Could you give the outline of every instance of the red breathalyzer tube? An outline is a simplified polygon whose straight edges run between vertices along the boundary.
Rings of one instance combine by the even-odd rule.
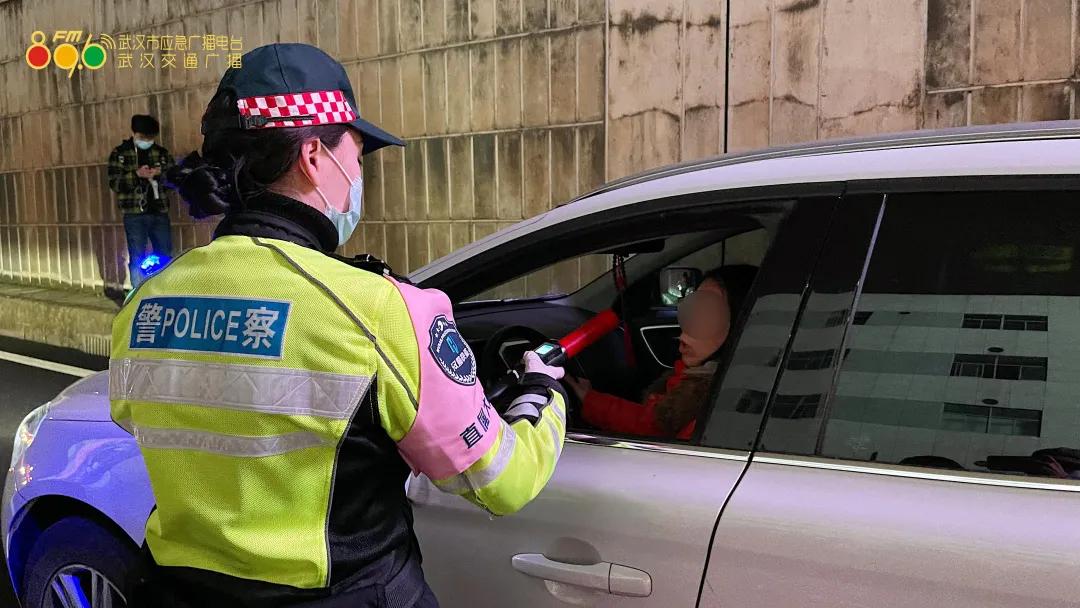
[[[618,315],[611,308],[601,312],[559,340],[559,344],[565,352],[565,358],[572,358],[600,338],[617,328],[620,322]]]
[[[612,309],[607,309],[594,316],[557,342],[545,342],[533,350],[545,364],[560,365],[567,359],[573,357],[598,340],[618,327],[620,321],[618,316]],[[487,398],[493,401],[503,394],[507,389],[518,381],[524,372],[523,365],[512,369],[487,392]]]

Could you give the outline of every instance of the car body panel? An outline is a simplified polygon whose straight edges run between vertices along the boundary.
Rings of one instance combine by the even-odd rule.
[[[562,606],[564,602],[585,606],[618,606],[629,598],[533,578],[512,569],[511,560],[514,555],[540,553],[553,560],[574,564],[613,563],[649,573],[652,581],[651,596],[633,599],[635,606],[691,606],[696,600],[712,529],[722,505],[745,467],[746,453],[682,449],[645,448],[643,444],[606,440],[609,446],[582,443],[569,440],[549,487],[520,512],[506,518],[493,518],[462,499],[437,491],[426,478],[414,479],[409,488],[428,581],[446,608],[499,605],[509,598],[523,607]]]
[[[953,608],[1074,607],[1080,594],[1080,527],[1076,522],[1080,506],[1080,486],[1063,491],[955,482],[920,469],[906,469],[913,477],[896,476],[885,466],[871,473],[846,470],[835,461],[757,455],[719,522],[701,605],[753,607],[800,606],[805,608],[849,606]]]
[[[5,556],[9,555],[11,535],[9,533],[9,525],[14,528],[16,514],[21,513],[26,501],[16,490],[15,474],[15,467],[10,467],[5,477],[2,499],[0,499],[0,521],[4,522],[3,537]],[[13,575],[9,569],[9,574]]]
[[[109,384],[109,375],[107,371],[102,371],[86,377],[65,389],[54,401],[49,413],[49,418],[55,420],[99,422],[111,422],[110,414],[107,401]],[[102,407],[103,399],[107,407]]]
[[[135,544],[142,544],[146,520],[154,504],[147,471],[137,444],[132,436],[113,422],[93,422],[60,419],[49,417],[40,427],[36,438],[27,451],[22,461],[30,468],[22,479],[16,474],[15,487],[24,506],[41,497],[62,496],[77,500],[98,510],[125,531]],[[107,398],[97,397],[104,403],[103,410],[108,411]],[[63,416],[63,401],[56,406]]]

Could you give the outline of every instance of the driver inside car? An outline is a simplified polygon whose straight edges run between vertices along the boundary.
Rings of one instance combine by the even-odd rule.
[[[623,434],[689,440],[693,434],[699,412],[706,400],[722,349],[729,335],[732,319],[738,312],[756,273],[756,267],[745,265],[734,265],[719,268],[706,273],[697,290],[680,302],[678,312],[681,334],[679,338],[680,359],[674,364],[674,369],[660,376],[645,392],[643,403],[638,403],[592,389],[591,381],[566,375],[565,380],[580,400],[582,420],[600,429]]]

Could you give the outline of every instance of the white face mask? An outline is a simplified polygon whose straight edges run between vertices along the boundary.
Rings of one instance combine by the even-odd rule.
[[[330,205],[328,200],[319,187],[315,186],[316,191],[323,200],[326,207],[325,215],[331,220],[338,232],[338,247],[348,241],[358,224],[362,214],[363,180],[362,175],[352,179],[329,149],[324,147],[327,153],[346,178],[350,180],[349,205],[347,212],[340,212]]]
[[[154,144],[153,140],[144,140],[136,138],[135,137],[134,142],[137,147],[142,150],[147,150],[151,148]]]

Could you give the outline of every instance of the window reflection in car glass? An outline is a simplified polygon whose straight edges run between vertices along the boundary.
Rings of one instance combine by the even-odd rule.
[[[889,201],[846,343],[834,393],[819,421],[814,453],[820,456],[952,469],[1080,479],[1080,354],[1080,271],[1075,258],[1080,232],[1080,209],[1075,204],[1075,194],[1055,193],[986,196],[981,194],[892,197]],[[816,353],[790,357],[802,374],[832,373],[831,369],[812,371]],[[775,409],[773,416],[791,415],[792,405]]]

